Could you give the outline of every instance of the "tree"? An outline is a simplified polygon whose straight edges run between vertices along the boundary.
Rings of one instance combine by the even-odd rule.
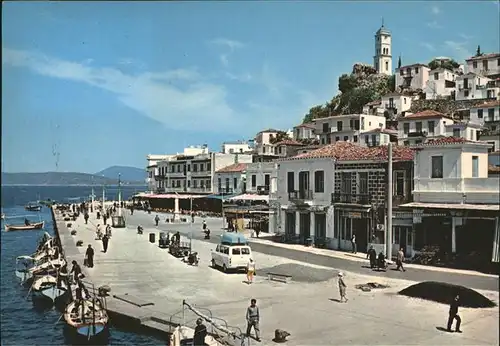
[[[347,92],[347,91],[351,90],[357,86],[357,82],[355,76],[346,74],[344,74],[339,77],[338,89],[343,93]]]
[[[310,108],[310,109],[308,113],[304,116],[303,123],[308,123],[312,122],[315,118],[320,118],[325,117],[325,113],[328,113],[328,110],[326,109],[321,105],[317,105]]]
[[[284,140],[289,139],[288,135],[286,132],[282,131],[278,131],[276,135],[270,138],[270,142],[271,144],[275,144]]]
[[[452,70],[456,69],[460,67],[459,63],[452,59],[446,60],[437,60],[435,59],[428,63],[428,67],[432,70],[436,69],[440,67]]]
[[[480,45],[477,46],[476,57],[478,57],[482,55],[482,53],[480,47]]]

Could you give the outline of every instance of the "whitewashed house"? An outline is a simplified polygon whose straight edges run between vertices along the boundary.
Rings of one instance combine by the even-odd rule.
[[[500,90],[500,86],[498,82],[487,77],[473,73],[474,72],[470,72],[456,77],[456,90],[455,99],[459,101],[462,100],[489,99],[495,99],[499,96]]]
[[[371,102],[370,102],[363,106],[363,114],[368,115],[374,115],[383,116],[385,110],[383,106],[382,105],[382,100],[376,100]]]
[[[226,154],[245,153],[249,153],[253,150],[250,146],[249,143],[243,141],[239,141],[237,142],[224,142],[222,145],[221,153]]]
[[[473,141],[478,141],[483,127],[479,124],[471,122],[456,122],[454,123],[445,125],[445,132],[444,136],[449,137],[462,138]]]
[[[267,156],[271,155],[274,156],[275,154],[275,150],[274,146],[271,142],[276,136],[279,131],[274,129],[266,129],[258,132],[255,138],[255,151],[256,155],[260,155]]]
[[[274,162],[259,162],[255,163],[247,164],[246,171],[246,192],[253,194],[260,194],[269,195],[271,188],[273,178],[275,178],[277,173],[277,164]]]
[[[456,73],[452,71],[445,68],[440,67],[429,72],[429,79],[426,84],[424,91],[426,95],[426,99],[433,100],[443,98],[451,98],[456,89]]]
[[[150,154],[146,156],[147,161],[147,165],[146,169],[147,173],[146,183],[149,191],[151,193],[163,191],[165,187],[163,179],[165,175],[165,170],[158,167],[158,162],[168,160],[175,155],[160,155]]]
[[[470,121],[478,124],[485,125],[491,125],[494,123],[500,122],[500,100],[496,100],[494,101],[486,102],[482,104],[471,107],[470,112]]]
[[[246,187],[246,173],[247,163],[234,163],[234,164],[224,167],[218,170],[215,174],[216,188],[214,192],[218,194],[226,194],[230,195],[233,194],[241,194],[245,193]]]
[[[462,138],[445,137],[429,141],[415,147],[413,202],[401,206],[412,209],[415,227],[415,247],[417,251],[427,244],[436,244],[444,251],[466,255],[474,252],[484,256],[483,261],[497,263],[499,253],[500,177],[488,177],[488,143],[470,141]]]
[[[398,119],[398,141],[399,145],[413,145],[423,143],[426,139],[446,136],[447,132],[446,125],[451,125],[455,123],[450,116],[431,110],[426,110],[418,113],[407,115]]]
[[[491,53],[489,54],[483,54],[479,56],[472,57],[466,60],[466,68],[467,72],[470,72],[475,74],[484,76],[489,77],[493,79],[499,77],[500,77],[500,53]]]
[[[314,131],[316,127],[312,124],[304,123],[306,124],[301,124],[293,128],[293,139],[297,141],[306,140],[313,140],[317,139],[317,136]]]
[[[320,144],[332,144],[340,141],[358,143],[360,139],[360,134],[363,132],[378,128],[386,128],[386,118],[383,116],[360,114],[350,114],[348,115],[344,115],[332,116],[324,118],[315,119],[314,123],[316,132],[320,137]]]
[[[427,85],[429,78],[429,74],[430,70],[429,67],[423,64],[415,64],[411,65],[403,66],[396,69],[395,77],[396,76],[395,84],[397,88],[407,89],[416,91],[417,90],[423,90]]]
[[[398,144],[397,143],[398,130],[396,130],[381,128],[383,129],[375,129],[361,133],[361,137],[360,144],[369,147],[382,145],[386,145],[391,142]]]
[[[393,92],[382,96],[381,101],[381,105],[384,112],[386,111],[393,115],[403,115],[410,110],[412,101],[412,96],[403,93]]]

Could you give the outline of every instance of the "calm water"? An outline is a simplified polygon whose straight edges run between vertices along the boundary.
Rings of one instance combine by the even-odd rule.
[[[0,318],[1,328],[1,345],[62,345],[66,342],[63,336],[64,322],[56,323],[61,314],[53,309],[41,311],[34,307],[31,300],[31,296],[27,297],[29,288],[22,288],[15,276],[15,260],[16,256],[32,254],[35,249],[38,239],[43,232],[39,231],[17,232],[4,232],[2,221],[1,240],[1,264],[0,297],[1,314]],[[6,214],[8,223],[23,223],[25,215],[31,215],[30,220],[35,221],[39,219],[44,220],[46,231],[53,235],[53,226],[50,212],[48,208],[44,207],[41,213],[27,212],[23,206],[27,203],[39,199],[63,200],[68,197],[73,198],[88,196],[91,192],[91,188],[87,187],[12,187],[1,187],[2,212]],[[166,343],[151,336],[135,334],[111,327],[109,344],[114,345],[160,345]],[[138,188],[122,188],[122,192],[126,200],[141,189]],[[108,190],[108,198],[116,198],[117,194],[117,188]],[[12,217],[21,216],[17,219]],[[103,191],[98,191],[101,195]]]

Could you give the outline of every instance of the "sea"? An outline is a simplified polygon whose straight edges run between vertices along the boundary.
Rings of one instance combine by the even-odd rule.
[[[53,235],[54,231],[51,214],[49,208],[43,207],[41,212],[29,212],[24,209],[25,205],[31,202],[50,199],[58,202],[81,201],[88,199],[92,192],[92,186],[1,186],[1,210],[6,216],[6,220],[2,220],[1,239],[0,305],[1,309],[0,322],[0,328],[1,345],[68,345],[74,342],[65,337],[63,320],[56,323],[61,316],[60,312],[52,308],[41,309],[33,304],[27,288],[22,287],[15,275],[15,260],[17,256],[32,254],[36,250],[37,241],[45,231]],[[108,345],[165,345],[166,341],[151,335],[132,333],[122,326],[118,327],[111,325]],[[4,222],[23,225],[26,214],[30,221],[45,220],[45,227],[44,231],[5,232],[3,226]],[[127,187],[121,187],[123,199],[128,200],[132,195],[145,190],[145,187]],[[118,187],[106,187],[106,200],[118,199]],[[102,197],[102,189],[95,188],[94,194]]]

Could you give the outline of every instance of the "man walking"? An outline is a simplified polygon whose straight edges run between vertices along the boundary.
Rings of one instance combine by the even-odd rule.
[[[348,300],[346,296],[346,287],[347,287],[344,281],[343,276],[344,276],[342,272],[339,272],[338,277],[338,283],[340,295],[340,302],[347,302]]]
[[[155,223],[157,227],[158,226],[160,219],[158,215],[156,215],[155,219]]]
[[[403,248],[401,248],[398,252],[396,262],[397,266],[396,270],[400,271],[399,270],[401,269],[404,273],[406,271],[403,266],[404,256]]]
[[[369,257],[370,264],[370,268],[373,269],[376,267],[377,254],[373,247],[374,246],[370,246],[370,248],[367,254],[368,259]]]
[[[249,338],[250,336],[252,326],[255,332],[255,338],[257,341],[261,341],[260,336],[260,331],[259,324],[260,316],[259,309],[256,305],[256,299],[251,299],[251,304],[247,309],[246,317],[247,323],[247,328],[246,333]]]
[[[455,332],[460,333],[462,333],[461,329],[460,331],[461,320],[460,316],[458,314],[458,310],[460,302],[460,298],[458,293],[457,293],[454,298],[450,305],[449,316],[447,326],[447,330],[448,332],[452,332],[452,328],[453,320],[456,319],[456,323]]]
[[[351,239],[352,249],[352,253],[356,254],[357,252],[356,236],[354,233]]]
[[[103,252],[106,253],[107,251],[109,239],[109,237],[105,234],[102,239],[103,247]]]
[[[86,211],[84,215],[85,224],[88,224],[89,215]]]
[[[89,244],[87,249],[86,252],[87,265],[89,268],[93,268],[94,264],[93,265],[94,254],[94,250],[91,245],[92,244]]]

